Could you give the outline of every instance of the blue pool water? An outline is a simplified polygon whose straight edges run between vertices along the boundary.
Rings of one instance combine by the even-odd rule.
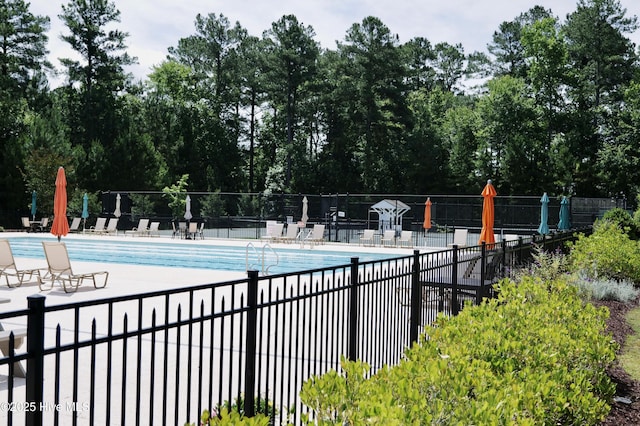
[[[234,271],[245,271],[247,249],[243,246],[223,246],[199,244],[178,244],[135,241],[127,242],[110,240],[106,238],[99,240],[64,238],[71,260],[141,265],[177,267]],[[390,258],[399,256],[388,253],[355,253],[331,251],[317,247],[313,249],[287,248],[277,248],[278,265],[268,269],[271,274],[293,272],[349,264],[352,257],[357,256],[361,262]],[[9,239],[15,257],[45,259],[41,241],[56,241],[55,237],[38,239],[17,237]],[[262,267],[256,256],[256,252],[250,249],[249,258],[254,270]],[[266,250],[266,265],[275,263],[275,255]],[[252,243],[258,253],[262,253],[262,243],[257,241]]]

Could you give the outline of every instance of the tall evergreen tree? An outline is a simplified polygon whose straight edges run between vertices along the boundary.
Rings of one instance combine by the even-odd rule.
[[[568,138],[574,162],[574,180],[578,193],[586,195],[609,195],[604,192],[602,183],[598,181],[596,166],[598,152],[618,134],[616,115],[622,103],[624,91],[634,75],[637,58],[634,44],[624,35],[637,30],[637,17],[626,17],[626,12],[617,0],[579,0],[576,12],[569,15],[564,27],[567,43],[572,79],[568,93],[570,102],[572,123]]]
[[[285,154],[283,167],[284,171],[284,186],[290,189],[303,191],[304,188],[292,188],[293,171],[303,169],[293,162],[303,160],[306,144],[305,137],[299,137],[298,133],[300,124],[299,105],[306,86],[315,78],[317,62],[320,51],[319,45],[314,39],[315,33],[312,27],[303,25],[292,15],[286,15],[273,23],[270,29],[264,33],[267,51],[264,71],[268,86],[266,88],[271,100],[271,108],[275,111],[274,120],[281,112],[284,123],[286,145],[281,147]]]
[[[0,211],[5,209],[15,211],[26,207],[25,185],[18,172],[22,168],[32,142],[28,134],[29,122],[34,121],[33,114],[34,108],[41,108],[40,101],[46,98],[46,80],[43,73],[52,67],[47,60],[46,44],[48,39],[46,32],[49,27],[49,18],[35,15],[29,11],[29,4],[21,0],[3,0],[0,4],[0,186]]]
[[[70,128],[74,130],[71,136],[72,143],[84,147],[86,158],[79,170],[79,175],[86,180],[88,189],[94,190],[109,184],[109,177],[113,175],[107,166],[117,167],[117,159],[111,149],[119,135],[119,125],[116,112],[119,107],[119,96],[127,87],[131,76],[124,71],[124,66],[134,64],[136,60],[123,51],[126,49],[125,40],[128,34],[116,29],[107,30],[108,26],[120,20],[120,13],[111,0],[71,0],[68,4],[62,6],[62,12],[59,16],[70,32],[61,36],[82,59],[62,58],[61,62],[67,71],[69,104],[68,117]]]
[[[400,190],[404,184],[403,156],[407,154],[404,148],[406,132],[410,120],[405,95],[406,68],[401,60],[402,56],[397,37],[376,17],[367,17],[359,24],[353,24],[347,33],[345,44],[339,44],[339,53],[343,59],[343,89],[348,91],[347,121],[349,130],[345,137],[353,138],[357,144],[356,157],[361,165],[362,185],[357,190],[386,192]]]

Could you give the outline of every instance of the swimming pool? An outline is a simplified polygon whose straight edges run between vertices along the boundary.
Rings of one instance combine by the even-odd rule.
[[[247,247],[243,246],[199,244],[176,244],[160,242],[126,241],[105,239],[76,239],[68,237],[64,240],[72,261],[82,261],[204,269],[220,270],[241,272],[246,270]],[[357,256],[361,262],[391,258],[401,256],[393,253],[370,253],[335,251],[319,248],[309,249],[276,247],[278,265],[270,268],[268,273],[275,274],[284,273],[342,265],[350,263],[351,257]],[[41,241],[55,241],[55,238],[14,237],[9,239],[14,256],[45,260]],[[254,241],[249,251],[249,259],[254,269],[262,269],[258,257],[262,252],[262,242]],[[266,265],[275,264],[276,255],[265,249]]]

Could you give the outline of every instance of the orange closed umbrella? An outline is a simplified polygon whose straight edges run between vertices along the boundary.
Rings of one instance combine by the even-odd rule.
[[[66,215],[67,205],[66,179],[65,172],[63,167],[59,167],[55,184],[56,186],[54,198],[54,218],[50,232],[57,237],[59,241],[61,236],[66,236],[69,232],[69,226]]]
[[[492,184],[491,180],[488,180],[486,185],[481,194],[484,199],[483,203],[482,222],[482,228],[479,240],[480,245],[483,241],[487,244],[491,244],[495,243],[495,238],[493,229],[494,223],[494,201],[493,199],[497,194]]]
[[[423,224],[423,228],[427,230],[431,228],[431,206],[432,204],[430,200],[430,197],[428,197],[425,203],[424,220]]]

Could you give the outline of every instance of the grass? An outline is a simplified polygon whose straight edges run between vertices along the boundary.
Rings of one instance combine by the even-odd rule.
[[[627,313],[626,320],[632,328],[634,332],[628,336],[625,342],[622,355],[620,357],[621,364],[625,371],[635,380],[640,380],[640,308],[635,308]]]

